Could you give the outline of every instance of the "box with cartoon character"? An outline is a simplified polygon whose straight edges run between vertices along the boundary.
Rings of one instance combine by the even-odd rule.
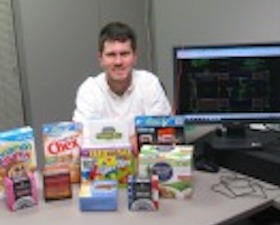
[[[134,174],[135,170],[135,163],[131,149],[131,144],[123,144],[123,145],[107,147],[105,146],[83,146],[81,153],[81,179],[82,183],[89,182],[96,180],[105,180],[109,179],[112,180],[117,179],[119,187],[127,187],[127,182],[128,176]]]
[[[85,121],[83,124],[83,142],[81,150],[81,181],[86,182],[96,180],[117,179],[119,187],[127,187],[127,179],[129,175],[134,174],[135,170],[135,160],[132,151],[132,146],[129,141],[128,134],[128,127],[121,121],[102,119],[104,120],[95,120]]]
[[[24,127],[18,128],[6,131],[0,133],[0,196],[4,194],[4,190],[3,181],[4,177],[14,177],[24,173],[25,174],[32,172],[36,169],[37,164],[36,159],[35,146],[34,137],[34,133],[32,128],[28,126]]]

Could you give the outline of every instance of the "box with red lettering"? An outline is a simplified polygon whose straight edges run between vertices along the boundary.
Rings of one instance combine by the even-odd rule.
[[[70,170],[70,177],[72,183],[76,183],[80,182],[80,153],[82,134],[82,124],[75,122],[69,122],[59,122],[53,123],[43,124],[42,128],[43,138],[43,143],[45,163],[45,168],[52,167],[60,167],[68,166]]]

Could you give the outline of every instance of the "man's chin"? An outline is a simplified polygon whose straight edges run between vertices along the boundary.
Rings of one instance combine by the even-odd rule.
[[[123,82],[121,81],[125,81],[128,80],[128,76],[126,75],[117,75],[113,77],[113,80]]]

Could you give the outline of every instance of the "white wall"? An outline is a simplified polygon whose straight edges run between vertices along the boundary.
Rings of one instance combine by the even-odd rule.
[[[154,40],[156,70],[166,87],[169,97],[173,102],[173,62],[172,47],[182,45],[202,45],[213,44],[236,43],[250,43],[261,42],[280,41],[280,0],[236,0],[232,1],[228,0],[213,0],[209,1],[205,0],[153,0]]]

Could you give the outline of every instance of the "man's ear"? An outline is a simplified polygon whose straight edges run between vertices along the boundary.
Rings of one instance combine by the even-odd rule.
[[[97,54],[97,58],[100,62],[101,58],[102,54],[103,53],[99,52]]]
[[[137,64],[138,60],[138,56],[135,51],[134,56],[134,66]]]
[[[102,54],[103,53],[99,52],[98,51],[97,58],[101,67],[103,66],[102,59]]]

